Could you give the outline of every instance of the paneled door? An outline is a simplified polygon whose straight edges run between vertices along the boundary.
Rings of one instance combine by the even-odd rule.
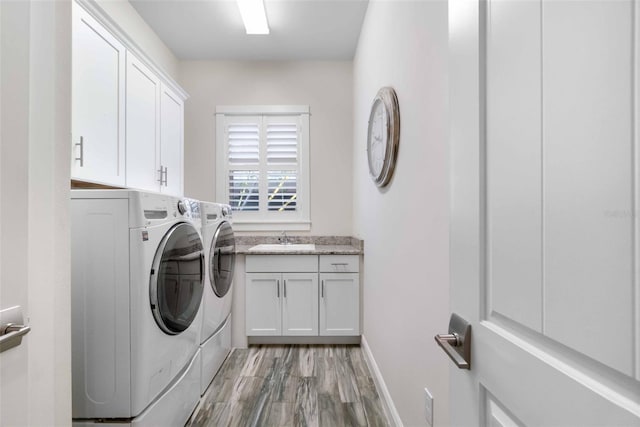
[[[71,59],[72,17],[71,2],[27,1],[0,1],[0,314],[0,324],[15,323],[0,338],[0,426],[62,426],[71,424],[71,354],[69,230],[69,189],[71,148],[69,142],[71,131]],[[22,316],[17,315],[16,307],[20,307]]]
[[[640,245],[639,117],[637,107],[639,97],[640,5],[634,0],[547,1],[453,0],[449,2],[452,194],[451,251],[451,310],[472,323],[471,370],[451,368],[451,420],[453,425],[534,426],[640,425]]]

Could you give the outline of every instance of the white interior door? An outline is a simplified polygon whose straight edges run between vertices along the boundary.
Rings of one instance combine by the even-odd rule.
[[[1,2],[0,7],[0,39],[2,43],[0,53],[0,74],[2,93],[0,111],[1,115],[0,186],[0,310],[5,310],[19,305],[24,316],[28,308],[27,269],[27,218],[21,209],[10,209],[11,206],[22,207],[27,205],[28,189],[27,184],[28,180],[26,164],[28,154],[28,120],[29,104],[28,100],[29,74],[22,74],[29,66],[29,39],[21,28],[25,25],[28,34],[30,15],[30,8],[27,2]],[[30,336],[25,336],[21,345],[7,350],[0,353],[0,425],[20,425],[25,424],[28,407],[23,397],[28,395],[28,365]],[[5,43],[9,37],[14,38],[14,43]]]
[[[640,297],[638,248],[640,243],[638,113],[639,4],[635,1],[450,0],[450,34],[452,202],[451,247],[452,310],[472,324],[471,371],[451,368],[451,419],[453,425],[526,425],[533,426],[640,425]]]
[[[71,418],[71,346],[69,268],[69,203],[71,112],[71,33],[72,23],[71,2],[14,1],[0,3],[0,310],[15,306],[22,307],[23,320],[32,330],[23,337],[21,344],[0,352],[0,426],[40,426],[69,425]]]

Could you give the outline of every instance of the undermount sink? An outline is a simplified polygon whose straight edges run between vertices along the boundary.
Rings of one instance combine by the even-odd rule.
[[[315,244],[260,244],[250,248],[249,251],[259,251],[282,252],[308,251],[315,251]]]

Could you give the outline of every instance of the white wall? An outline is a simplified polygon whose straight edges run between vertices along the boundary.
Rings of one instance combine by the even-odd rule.
[[[172,51],[166,46],[127,0],[94,0],[121,28],[152,60],[175,80],[177,80],[177,76],[179,63]]]
[[[434,334],[446,332],[449,314],[448,233],[448,169],[447,62],[448,56],[447,4],[445,0],[422,1],[374,1],[370,1],[354,62],[354,206],[353,221],[355,234],[365,241],[363,306],[364,314],[364,333],[404,424],[410,426],[425,425],[423,387],[429,388],[435,399],[435,425],[448,425],[448,376],[450,360],[434,342]],[[393,86],[398,94],[401,116],[401,137],[395,175],[387,188],[380,192],[369,177],[366,156],[367,124],[371,103],[380,87]]]
[[[310,105],[310,147],[311,235],[351,235],[352,201],[352,95],[353,81],[351,61],[246,62],[208,61],[189,61],[180,63],[180,83],[190,96],[185,105],[185,195],[199,199],[215,201],[215,109],[217,105],[258,105],[273,104]]]

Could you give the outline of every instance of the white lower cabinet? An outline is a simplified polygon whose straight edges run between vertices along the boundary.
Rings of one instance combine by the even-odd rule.
[[[282,335],[289,336],[301,336],[318,335],[318,273],[289,273],[282,276]]]
[[[247,335],[254,336],[285,335],[283,336],[318,335],[318,273],[246,273],[246,304],[247,310],[246,323]]]
[[[246,332],[248,336],[282,335],[282,301],[280,297],[280,282],[282,279],[282,274],[278,273],[246,273]]]
[[[319,335],[323,336],[342,335],[352,336],[359,335],[359,273],[320,273],[320,281],[321,289],[320,300]]]
[[[248,255],[246,262],[246,336],[356,336],[360,334],[359,285],[359,276],[358,272],[359,256],[332,256],[326,259],[322,256],[312,255]],[[320,269],[340,272],[322,273]]]

